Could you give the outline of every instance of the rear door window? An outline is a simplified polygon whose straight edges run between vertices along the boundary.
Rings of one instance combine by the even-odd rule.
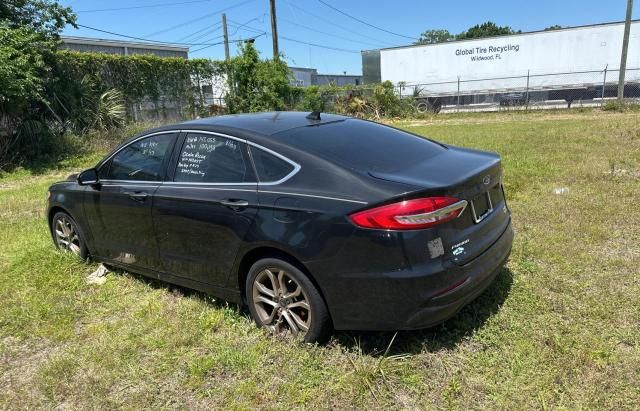
[[[276,182],[284,178],[294,170],[294,165],[264,150],[252,146],[250,147],[251,153],[258,176],[258,180],[263,183]]]
[[[186,137],[181,151],[178,158],[174,181],[178,182],[199,183],[223,183],[227,184],[255,182],[254,174],[248,162],[245,143],[236,140],[209,134],[190,133]]]

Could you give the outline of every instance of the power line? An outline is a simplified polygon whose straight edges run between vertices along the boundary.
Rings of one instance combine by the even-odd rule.
[[[217,24],[212,27],[208,25],[198,30],[180,38],[175,41],[186,41],[186,40],[195,36],[201,33],[206,32],[213,31],[213,32],[217,30],[217,26],[220,24]]]
[[[209,30],[197,36],[190,39],[188,40],[191,42],[201,41],[201,39],[216,33],[220,28],[219,26],[214,29]],[[219,38],[223,36],[221,35],[219,35],[214,38]]]
[[[279,35],[280,38],[293,42],[312,46],[336,51],[359,54],[360,52],[359,50],[347,49],[340,48],[322,45],[320,44],[308,42]],[[268,33],[266,33],[250,26],[246,26],[242,29],[252,32],[259,32],[264,33],[268,36],[272,36]],[[237,23],[230,20],[229,21],[233,23],[233,27],[237,26]]]
[[[220,22],[214,25],[213,27],[207,26],[185,37],[180,38],[178,41],[183,41],[191,37],[190,41],[197,41],[209,35],[214,33],[221,28],[222,23]],[[231,36],[235,35],[241,27],[246,25],[265,16],[267,14],[264,13],[248,21],[235,29]],[[220,35],[213,38],[216,39],[222,37],[224,35]],[[193,38],[192,36],[197,36]]]
[[[171,42],[167,42],[154,40],[146,38],[139,37],[127,35],[110,31],[97,28],[80,24],[76,24],[80,27],[104,33],[126,38],[148,42],[153,43],[167,45],[173,45],[196,46],[209,46],[218,44],[222,44],[220,43],[213,44],[209,43],[191,43]]]
[[[335,11],[360,23],[376,29],[396,36],[405,38],[413,40],[418,40],[414,37],[405,35],[393,32],[374,25],[367,22],[338,9],[322,0],[318,0],[318,2]]]
[[[197,44],[198,46],[201,45],[208,45],[212,44],[212,42],[220,38],[224,37],[223,33],[218,35],[214,37],[211,37],[205,40],[201,40],[200,43],[201,44]],[[209,35],[208,33],[207,35]]]
[[[264,13],[244,23],[239,25],[240,26],[235,26],[235,31],[231,34],[233,35],[237,34],[238,30],[239,30],[246,26],[250,23],[257,20],[262,19],[265,15],[266,17],[266,13]]]
[[[233,24],[231,19],[228,19],[229,25],[235,27],[234,32],[230,35],[235,35],[241,29],[246,26],[253,21],[257,20],[266,15],[266,13],[264,13],[246,22],[241,24],[239,23]],[[251,31],[259,34],[248,39],[229,40],[229,43],[235,43],[250,40],[254,40],[266,34],[266,32],[254,29],[248,30],[246,31]],[[208,48],[214,45],[221,44],[225,42],[221,42],[196,49],[190,52],[195,53]],[[215,38],[224,37],[222,36],[218,36]]]
[[[222,34],[214,37],[210,38],[207,40],[202,40],[203,44],[210,44],[210,42],[215,41],[217,39],[222,38],[225,36]],[[209,33],[206,34],[209,35]]]
[[[356,43],[365,44],[376,47],[379,47],[379,45],[359,40],[350,39],[350,38],[327,32],[316,29],[284,18],[280,18],[280,20],[296,26],[304,28],[310,31],[316,32],[325,35],[352,42]]]
[[[338,48],[322,45],[314,43],[307,42],[282,36],[278,36],[282,39],[289,41],[307,45],[331,50],[349,53],[361,54],[359,50],[355,50]],[[267,35],[269,35],[268,32]]]
[[[375,41],[381,44],[385,44],[389,46],[395,46],[397,45],[368,35],[357,32],[349,28],[336,23],[333,21],[318,15],[310,12],[287,0],[285,0],[287,4],[296,9],[304,13],[328,24],[332,25],[352,34],[371,40]],[[380,47],[379,45],[376,47]]]
[[[175,30],[189,24],[204,20],[217,15],[225,11],[242,6],[256,0],[246,0],[236,4],[216,11],[187,21],[183,22],[162,30],[145,35],[147,37],[151,37],[171,31]]]
[[[240,30],[240,29],[251,32],[258,33],[262,33],[265,31],[252,27],[248,26],[247,24],[243,24],[230,19],[228,19],[228,21],[229,25]]]
[[[229,40],[229,43],[237,43],[255,40],[256,39],[262,36],[268,34],[265,32],[263,33],[250,38],[242,39],[235,39]],[[190,51],[191,54],[195,53],[213,46],[222,44],[225,42],[224,41],[216,43],[210,44],[192,51]]]
[[[213,0],[191,0],[189,1],[176,2],[166,3],[162,3],[146,5],[111,8],[99,9],[83,10],[73,11],[76,13],[85,13],[104,12],[117,11],[138,9],[153,8],[180,5],[196,3],[200,3],[209,2]]]

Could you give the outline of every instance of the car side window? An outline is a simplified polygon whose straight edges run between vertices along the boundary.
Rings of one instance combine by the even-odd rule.
[[[161,134],[142,139],[130,144],[118,152],[106,165],[110,169],[106,173],[108,179],[115,180],[156,181],[162,180],[164,174],[162,168],[164,160],[168,153],[173,141],[174,134]]]
[[[191,133],[186,136],[177,164],[174,181],[179,182],[202,183],[225,183],[230,184],[236,183],[256,182],[253,173],[246,160],[246,145],[242,142],[214,135]]]
[[[294,170],[294,166],[290,163],[284,160],[261,149],[251,146],[251,153],[258,176],[259,181],[263,183],[270,182],[275,182],[280,180],[289,174]]]

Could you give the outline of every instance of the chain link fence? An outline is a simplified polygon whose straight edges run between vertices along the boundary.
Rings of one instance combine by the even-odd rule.
[[[529,72],[522,75],[503,77],[474,79],[460,78],[450,81],[434,83],[397,83],[397,92],[401,97],[413,99],[417,112],[482,111],[492,111],[504,109],[543,109],[582,106],[601,106],[609,100],[617,100],[618,90],[619,70],[606,67],[601,70],[564,73],[554,73],[540,74]],[[625,101],[640,103],[640,68],[627,68],[625,77],[624,96]]]
[[[459,78],[449,81],[433,83],[396,83],[394,90],[395,94],[405,100],[410,100],[417,113],[440,112],[485,111],[564,108],[600,106],[617,99],[619,70],[605,67],[601,70],[538,74],[530,71],[521,75],[486,78]],[[376,84],[320,87],[319,97],[327,111],[358,113],[363,109],[357,106],[373,96]],[[226,113],[225,97],[228,91],[225,76],[220,76],[209,79],[197,79],[195,102],[200,111],[192,113],[194,117]],[[624,92],[624,101],[640,103],[640,66],[626,69]],[[139,107],[142,118],[156,117],[159,108],[164,115],[168,113],[178,115],[185,110],[174,102],[164,102],[160,105],[146,102]],[[304,103],[306,87],[293,87],[299,91],[285,97],[287,109],[309,110]]]

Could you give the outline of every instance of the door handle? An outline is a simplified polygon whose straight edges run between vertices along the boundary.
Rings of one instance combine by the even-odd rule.
[[[132,200],[140,202],[144,202],[148,195],[147,193],[143,192],[125,192],[125,194],[129,196]]]
[[[245,200],[227,199],[225,200],[221,200],[220,203],[223,206],[231,208],[235,210],[249,206],[249,202]]]

